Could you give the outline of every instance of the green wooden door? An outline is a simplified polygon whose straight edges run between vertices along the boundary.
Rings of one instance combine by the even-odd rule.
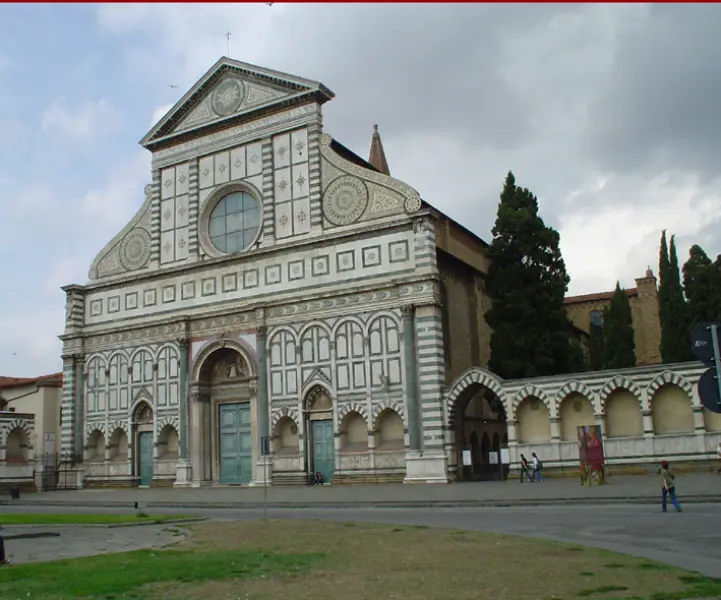
[[[153,453],[152,432],[141,432],[138,436],[139,470],[139,484],[143,486],[150,486],[153,476]]]
[[[246,403],[220,405],[220,484],[246,484],[250,482],[252,477],[252,436],[250,418],[250,405]]]
[[[333,426],[332,420],[325,420],[321,421],[312,421],[313,467],[313,472],[319,472],[323,475],[324,481],[329,483],[332,479],[334,473],[335,455],[334,449]]]

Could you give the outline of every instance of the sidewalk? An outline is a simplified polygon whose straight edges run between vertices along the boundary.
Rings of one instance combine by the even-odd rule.
[[[0,505],[24,506],[131,507],[136,502],[144,503],[147,507],[166,508],[255,508],[264,506],[266,492],[268,505],[280,508],[382,507],[477,506],[519,506],[526,505],[596,503],[658,503],[660,494],[660,478],[653,476],[615,476],[609,478],[609,484],[595,487],[582,487],[577,479],[550,479],[540,483],[519,483],[519,481],[441,484],[390,485],[296,486],[263,488],[227,487],[192,489],[185,488],[123,489],[104,489],[48,492],[22,495],[19,500],[13,501],[8,497],[0,498]],[[721,502],[721,477],[709,474],[686,474],[678,477],[677,490],[681,501],[686,503]]]

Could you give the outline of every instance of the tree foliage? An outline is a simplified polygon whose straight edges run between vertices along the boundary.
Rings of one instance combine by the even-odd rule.
[[[485,315],[486,321],[492,329],[489,368],[503,378],[517,378],[569,373],[583,368],[583,358],[579,348],[570,342],[571,325],[564,308],[564,299],[569,281],[560,249],[558,231],[546,225],[539,215],[537,198],[527,189],[516,186],[513,174],[509,171],[499,202],[496,222],[492,231],[493,239],[487,251],[490,264],[487,280],[487,290],[492,305]]]
[[[665,229],[662,233],[659,261],[659,276],[660,280],[658,296],[659,300],[659,314],[662,328],[661,347],[661,355],[663,363],[673,363],[694,360],[690,348],[688,309],[681,284],[678,260],[674,235],[667,246]]]
[[[721,255],[714,263],[700,246],[695,245],[690,248],[689,258],[683,267],[683,286],[688,305],[688,313],[689,325],[692,329],[697,323],[707,321],[717,321],[721,316]]]
[[[636,360],[634,336],[631,308],[628,296],[618,282],[610,303],[604,311],[603,368],[608,369],[630,368],[636,366]]]

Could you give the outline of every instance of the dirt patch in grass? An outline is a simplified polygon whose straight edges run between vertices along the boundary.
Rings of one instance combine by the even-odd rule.
[[[663,600],[721,595],[721,582],[646,560],[599,550],[513,536],[389,525],[331,523],[319,521],[278,520],[272,521],[217,522],[192,525],[193,535],[165,550],[142,551],[0,569],[0,599],[29,597],[55,600],[113,598],[153,600],[286,600],[472,600],[593,600],[624,599]]]
[[[648,565],[657,565],[646,560],[599,550],[539,540],[493,534],[402,526],[281,520],[232,523],[211,523],[195,526],[193,540],[180,544],[196,548],[241,549],[248,551],[324,554],[325,558],[304,574],[298,572],[243,581],[212,581],[191,585],[167,584],[153,590],[155,597],[169,600],[242,598],[246,600],[417,600],[421,598],[432,600],[453,599],[517,600],[650,598],[655,593],[680,594],[678,598],[698,596],[691,580],[682,581],[682,577],[691,577],[698,587],[699,581],[695,575],[663,565],[651,570]],[[721,585],[703,577],[707,587],[710,581],[721,592]]]

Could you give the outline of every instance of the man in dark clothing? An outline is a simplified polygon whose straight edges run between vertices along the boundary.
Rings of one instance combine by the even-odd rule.
[[[2,535],[0,535],[0,565],[5,565],[10,564],[10,562],[7,558],[5,553],[4,542]]]
[[[524,474],[529,481],[533,483],[533,479],[530,472],[530,467],[528,462],[525,456],[522,453],[520,456],[520,482],[522,483],[524,480]]]

